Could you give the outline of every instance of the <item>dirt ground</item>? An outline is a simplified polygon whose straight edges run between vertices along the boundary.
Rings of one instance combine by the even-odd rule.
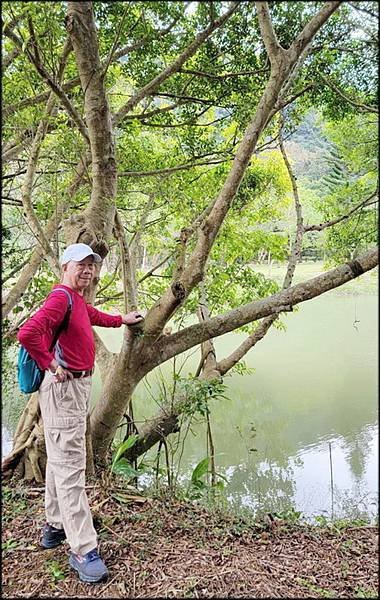
[[[40,530],[44,522],[43,489],[13,485],[3,487],[2,522],[2,597],[7,598],[288,598],[361,598],[378,597],[378,529],[370,526],[338,528],[290,524],[280,521],[256,523],[216,511],[210,512],[198,505],[167,499],[146,499],[114,487],[106,489],[98,485],[89,487],[88,493],[99,538],[100,552],[110,571],[109,579],[104,583],[93,585],[81,583],[68,564],[68,548],[66,544],[52,550],[42,550],[39,546]]]

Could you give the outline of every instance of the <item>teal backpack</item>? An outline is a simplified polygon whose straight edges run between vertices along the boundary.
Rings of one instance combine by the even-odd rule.
[[[18,353],[17,374],[19,387],[22,392],[28,394],[32,393],[38,390],[42,382],[44,375],[44,371],[39,368],[35,360],[33,359],[25,348],[21,346]],[[55,334],[49,350],[51,353],[62,331],[67,329],[69,323],[72,306],[72,298],[70,293],[64,288],[55,288],[51,293],[58,291],[64,291],[68,298],[68,306],[64,317]]]

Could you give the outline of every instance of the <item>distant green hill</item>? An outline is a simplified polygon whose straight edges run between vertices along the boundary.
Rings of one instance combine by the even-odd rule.
[[[303,180],[307,180],[307,185],[312,189],[316,189],[325,194],[330,192],[335,186],[340,184],[347,176],[347,172],[341,159],[337,151],[334,146],[323,133],[320,123],[320,118],[318,114],[315,110],[310,110],[295,131],[288,139],[286,143],[286,148],[293,163],[294,172],[297,177]]]

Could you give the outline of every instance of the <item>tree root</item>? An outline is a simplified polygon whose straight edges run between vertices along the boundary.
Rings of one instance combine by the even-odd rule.
[[[36,392],[31,396],[20,418],[14,437],[13,448],[11,452],[2,462],[2,478],[9,479],[14,476],[18,479],[24,478],[29,481],[43,482],[44,478],[46,463],[46,455],[43,431],[43,426],[38,401],[38,396]]]

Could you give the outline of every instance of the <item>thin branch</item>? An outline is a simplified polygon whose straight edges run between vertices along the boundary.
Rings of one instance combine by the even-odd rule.
[[[144,121],[154,116],[168,112],[174,110],[181,105],[185,104],[185,101],[180,101],[165,107],[156,109],[149,112],[144,112],[137,114],[132,114],[124,119],[133,121],[134,119]]]
[[[130,7],[127,2],[125,7],[121,18],[118,27],[108,58],[106,58],[104,67],[102,68],[103,72],[103,76],[104,78],[110,65],[114,60],[115,55],[118,42],[122,31],[122,27],[124,23],[125,18]],[[138,23],[141,18],[141,15],[136,21],[130,32],[131,33]]]
[[[178,17],[172,21],[172,22],[167,28],[155,31],[153,37],[152,35],[148,35],[133,43],[123,47],[114,53],[112,63],[116,62],[118,59],[123,57],[129,53],[140,49],[144,45],[152,39],[163,37],[168,34],[178,21]],[[29,106],[33,106],[47,101],[50,92],[45,92],[23,100],[16,104],[5,106],[2,110],[4,117],[9,116],[15,112]],[[67,92],[80,85],[80,77],[78,76],[66,82],[62,85],[62,89]],[[101,67],[105,68],[107,57],[101,62]]]
[[[185,122],[180,122],[168,124],[154,123],[147,123],[146,126],[152,128],[158,128],[162,129],[169,128],[176,128],[188,126],[193,127],[209,127],[215,125],[215,124],[225,120],[225,119],[230,117],[230,115],[227,115],[214,120],[207,123],[200,123],[194,122],[194,119],[198,118],[197,114],[192,120]]]
[[[26,265],[28,264],[30,259],[30,254],[26,259],[9,272],[9,274],[3,277],[1,281],[2,285],[7,281],[10,279],[17,273]]]
[[[14,49],[2,58],[2,73],[4,74],[6,70],[13,62],[16,57],[19,56],[20,52],[19,48],[14,48]]]
[[[301,256],[302,243],[304,232],[302,209],[295,177],[285,150],[283,135],[283,121],[282,119],[278,135],[281,153],[291,181],[294,202],[296,214],[296,229],[294,241],[293,241],[286,271],[282,287],[283,290],[288,289],[292,283],[295,269],[298,262]],[[278,319],[279,314],[272,314],[261,321],[258,326],[252,334],[248,336],[238,348],[227,357],[218,363],[217,368],[222,376],[227,372],[238,362],[242,359],[245,354],[264,338],[274,322]]]
[[[151,276],[152,276],[155,271],[161,266],[167,262],[175,253],[175,251],[173,251],[143,275],[138,281],[141,283],[146,279]]]
[[[226,106],[216,105],[214,100],[210,99],[200,98],[193,96],[186,96],[179,94],[159,92],[154,95],[158,97],[168,98],[172,98],[177,99],[180,101],[194,102],[195,103],[204,104],[210,106],[215,106],[220,108],[224,108]]]
[[[163,82],[169,78],[172,74],[176,73],[189,58],[194,55],[202,44],[211,36],[213,32],[224,24],[238,8],[240,2],[231,2],[227,11],[196,36],[195,38],[181,54],[166,68],[149,82],[137,91],[121,109],[116,114],[114,120],[116,126],[143,98],[155,93]]]
[[[312,82],[306,86],[298,92],[286,99],[279,99],[279,100],[275,107],[273,115],[280,110],[291,104],[297,99],[311,89],[316,86],[315,82]]]
[[[233,77],[256,75],[268,72],[268,69],[246,70],[245,71],[231,72],[220,74],[205,72],[196,70],[184,69],[180,69],[179,72],[185,74],[190,74],[215,80],[221,80]]]
[[[366,8],[363,6],[364,2],[353,3],[355,2],[348,2],[349,5],[355,9],[360,12],[362,12],[370,16],[375,19],[379,19],[379,15]]]
[[[377,190],[363,201],[358,204],[352,208],[349,212],[335,219],[322,223],[315,225],[307,225],[303,228],[305,232],[312,231],[321,231],[338,223],[348,219],[352,214],[360,209],[377,203],[378,199],[374,202],[369,202],[374,198],[378,198],[378,190]]]
[[[158,175],[167,175],[179,171],[184,170],[188,170],[200,166],[218,164],[234,159],[231,156],[231,158],[208,161],[189,164],[178,165],[174,167],[170,167],[165,169],[159,169],[148,171],[126,171],[118,173],[118,177],[125,177],[125,176],[137,178],[142,177],[146,177]]]
[[[125,311],[127,313],[132,310],[137,310],[136,282],[134,267],[131,260],[128,244],[126,239],[122,221],[117,209],[115,215],[114,232],[119,245],[121,258],[124,305]]]
[[[34,49],[34,55],[28,46],[25,47],[25,52],[29,60],[34,66],[36,70],[60,100],[62,105],[77,126],[87,144],[89,144],[87,129],[80,115],[72,104],[62,88],[53,78],[44,66],[39,59],[39,53],[37,43],[35,39],[31,38],[31,45]],[[4,33],[15,43],[17,47],[23,50],[23,42],[12,32],[5,30]]]
[[[360,109],[360,110],[364,112],[368,112],[378,114],[378,108],[377,108],[360,103],[350,98],[345,94],[332,82],[319,72],[320,78],[324,81],[327,86],[335,92],[342,98],[351,105],[356,107]]]
[[[24,214],[37,240],[43,249],[50,264],[54,272],[59,276],[60,274],[60,267],[56,256],[50,246],[49,240],[46,236],[34,211],[32,203],[32,189],[41,145],[46,133],[49,119],[55,109],[55,95],[51,93],[42,119],[38,126],[33,142],[27,166],[27,170],[21,190],[21,196]],[[66,40],[60,64],[60,70],[59,75],[62,76],[66,61],[71,48],[70,40]],[[34,32],[32,28],[32,36]]]

